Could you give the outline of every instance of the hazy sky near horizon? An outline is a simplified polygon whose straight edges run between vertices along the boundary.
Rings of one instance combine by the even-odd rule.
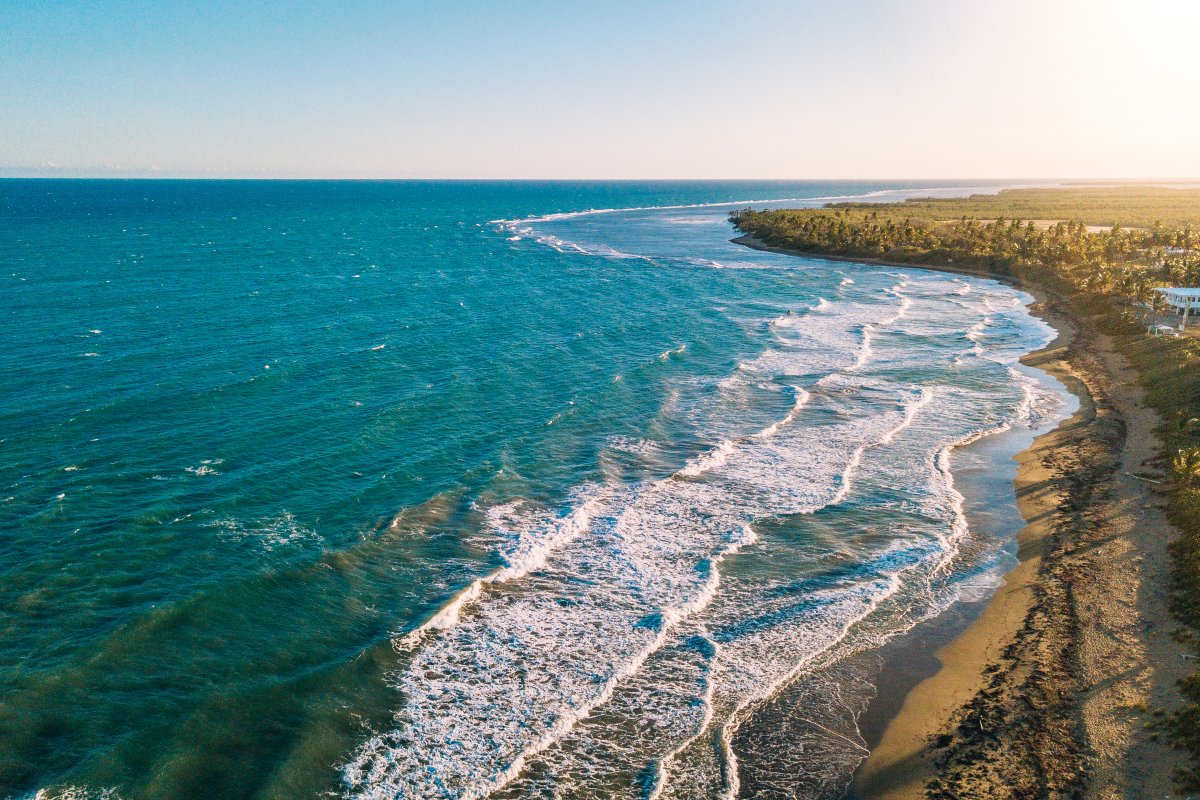
[[[144,3],[95,1],[0,3],[0,175],[334,177],[722,178],[1200,177],[1200,1],[1176,0],[909,0],[706,2],[474,2],[279,2]]]

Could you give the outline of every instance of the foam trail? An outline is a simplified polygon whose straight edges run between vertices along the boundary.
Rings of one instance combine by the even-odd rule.
[[[657,360],[661,362],[666,362],[674,355],[681,355],[686,349],[686,343],[675,348],[665,351],[658,356]]]
[[[921,196],[927,192],[972,194],[995,193],[1004,188],[1021,188],[1016,185],[1000,187],[934,187],[911,189],[880,190],[859,194],[812,197],[793,197],[711,202],[705,203],[602,208],[531,216],[519,219],[492,219],[489,224],[506,226],[563,220],[587,216],[626,212],[637,212],[732,207],[761,204],[790,203],[802,203],[807,204],[887,197]]]
[[[768,205],[788,203],[811,207],[831,202],[860,200],[865,202],[927,195],[931,192],[948,196],[957,196],[972,193],[993,193],[1000,190],[994,187],[977,187],[973,190],[965,187],[930,187],[925,189],[907,189],[883,190],[853,195],[835,195],[816,197],[801,197],[724,201],[706,203],[647,206],[599,208],[531,216],[518,219],[495,219],[488,222],[506,235],[508,241],[519,241],[525,238],[530,238],[561,253],[573,252],[582,254],[620,258],[653,260],[649,255],[624,252],[607,245],[600,245],[590,249],[548,233],[536,233],[535,225],[560,222],[579,218],[620,213],[638,213],[719,208],[735,208],[754,205]],[[686,261],[698,266],[722,268],[721,262],[699,257],[689,257]]]
[[[660,624],[653,639],[630,658],[616,667],[594,696],[563,714],[538,738],[526,746],[502,768],[473,782],[454,795],[462,800],[480,800],[509,784],[520,775],[527,761],[557,743],[596,709],[609,701],[620,684],[639,670],[651,656],[659,650],[679,623],[705,608],[715,596],[720,585],[719,565],[724,559],[756,541],[758,535],[747,525],[704,563],[704,579],[697,592],[681,604],[664,610]],[[362,769],[359,761],[345,769],[351,785],[369,784],[380,777]],[[384,743],[377,739],[367,745],[367,750]]]
[[[935,394],[932,389],[921,389],[916,400],[906,406],[903,417],[899,424],[888,430],[877,442],[870,444],[864,444],[855,449],[841,476],[840,485],[830,504],[835,505],[842,503],[851,491],[852,479],[860,464],[864,453],[870,448],[888,444],[901,432],[911,426],[919,411],[929,405]]]
[[[726,776],[722,796],[722,800],[736,800],[740,789],[740,779],[737,759],[732,743],[733,733],[737,728],[745,711],[763,700],[775,694],[783,687],[789,684],[811,664],[820,653],[815,653],[809,658],[797,664],[794,669],[766,688],[760,697],[746,699],[737,707],[727,723],[722,728],[721,735],[722,755],[725,760],[724,771]],[[845,639],[854,626],[869,616],[878,606],[881,600],[896,593],[900,586],[898,577],[893,576],[883,597],[869,598],[867,605],[858,616],[847,620],[834,644]]]
[[[736,449],[737,443],[732,440],[723,440],[714,448],[694,459],[676,473],[678,477],[694,478],[725,464]],[[785,417],[746,437],[746,439],[765,439],[774,435],[783,427],[790,424],[794,421],[811,397],[810,393],[799,387],[792,387],[795,398],[793,405]]]
[[[469,584],[467,588],[458,593],[423,624],[406,635],[404,642],[405,646],[412,646],[423,633],[436,630],[445,630],[455,625],[459,621],[461,612],[465,606],[481,596],[484,579],[476,579]]]
[[[720,587],[720,563],[729,555],[756,540],[752,528],[744,524],[740,535],[728,540],[693,569],[686,569],[686,561],[677,563],[678,575],[661,572],[676,559],[672,554],[677,548],[683,554],[695,547],[684,538],[677,543],[646,541],[644,531],[659,529],[665,524],[679,526],[699,525],[691,537],[704,533],[704,516],[716,512],[758,516],[777,504],[766,494],[747,508],[749,498],[730,495],[716,485],[699,484],[701,495],[692,501],[678,495],[678,482],[669,479],[649,487],[636,504],[627,505],[616,519],[610,564],[621,567],[622,572],[614,577],[618,586],[624,573],[637,579],[642,595],[651,607],[658,607],[653,637],[631,651],[627,659],[617,662],[600,686],[587,696],[561,708],[543,729],[505,758],[503,767],[458,784],[457,797],[482,798],[517,779],[529,760],[561,741],[598,707],[608,703],[618,686],[641,670],[649,658],[661,649],[679,624],[708,607]],[[881,417],[867,443],[854,448],[840,481],[824,479],[811,493],[791,494],[792,513],[807,514],[841,501],[850,490],[850,476],[866,447],[888,441],[911,423],[926,399],[919,394],[905,406],[904,412]],[[348,769],[347,775],[352,785],[382,779],[389,767],[372,755],[372,751],[389,751],[385,740],[377,740],[368,746],[365,756]],[[770,480],[756,469],[741,480],[770,492]],[[772,437],[753,446],[766,454],[777,450]],[[694,503],[700,505],[695,524],[688,521],[697,513],[685,507]],[[455,623],[462,603],[444,618]],[[694,584],[697,569],[703,580]],[[491,629],[496,621],[481,621]],[[417,685],[408,685],[409,693],[418,690]],[[761,465],[770,470],[770,460]],[[653,596],[662,595],[661,605]],[[473,598],[470,590],[463,596]]]
[[[938,558],[931,563],[931,573],[924,578],[931,603],[926,611],[915,614],[898,632],[909,629],[921,619],[934,615],[949,604],[957,592],[938,600],[931,581],[934,575],[947,572],[951,563],[959,554],[959,542],[969,534],[961,494],[955,489],[950,464],[951,453],[957,448],[1010,427],[1011,421],[1001,425],[982,428],[946,444],[930,456],[929,467],[934,479],[935,497],[946,497],[951,514],[947,535],[938,536]],[[731,745],[733,732],[741,723],[734,717],[723,730],[721,745],[725,763],[721,770],[721,780],[727,796],[735,796],[740,788],[737,767]],[[904,422],[882,438],[881,444],[889,443],[915,420],[917,408],[929,405],[938,396],[935,389],[923,391],[920,401],[912,407]],[[654,791],[655,798],[663,794],[667,779],[665,772],[691,742],[699,738],[701,730],[671,752],[671,758],[659,772]],[[1027,384],[1025,396],[1014,415],[1014,419],[1024,416],[1029,396]],[[712,723],[713,715],[706,707],[705,726]],[[862,750],[862,745],[846,740],[857,752]],[[712,703],[711,692],[705,694],[705,703]],[[791,679],[785,677],[784,683]]]
[[[792,387],[795,399],[792,408],[784,418],[764,428],[753,436],[760,439],[768,438],[774,435],[782,428],[790,424],[796,419],[800,412],[808,403],[811,398],[811,394],[798,386]]]
[[[711,450],[698,457],[676,473],[682,477],[698,477],[708,471],[724,464],[736,448],[734,441],[724,440]]]
[[[887,291],[900,299],[896,313],[875,323],[864,323],[861,327],[861,345],[855,363],[850,367],[850,371],[859,371],[867,364],[873,354],[872,342],[876,331],[880,328],[887,327],[894,324],[905,317],[912,305],[912,300],[900,292],[907,283],[903,281]]]
[[[707,578],[700,591],[688,602],[680,606],[667,608],[662,614],[662,623],[656,636],[647,647],[619,668],[606,682],[598,695],[575,712],[563,716],[539,739],[526,748],[499,773],[488,778],[463,794],[462,798],[482,798],[509,784],[521,773],[527,760],[551,747],[569,733],[596,708],[607,703],[620,683],[636,673],[665,643],[669,634],[679,623],[707,607],[715,596],[720,584],[719,564],[728,556],[758,539],[750,525],[742,528],[742,534],[707,562],[702,563]],[[812,513],[822,508],[841,503],[850,491],[851,477],[867,447],[890,442],[895,435],[909,426],[921,408],[928,404],[933,392],[921,392],[916,401],[909,404],[897,425],[886,430],[878,441],[860,446],[853,451],[836,492],[825,502],[798,508],[798,513]],[[688,477],[695,477],[725,464],[735,450],[732,442],[727,441],[676,474]],[[802,408],[809,395],[801,390],[797,392],[797,403],[790,416]],[[764,438],[765,431],[755,434],[755,438]]]
[[[710,673],[706,678],[704,691],[700,699],[704,712],[696,731],[691,737],[684,739],[682,743],[655,762],[655,773],[652,787],[646,795],[645,800],[659,800],[666,786],[671,766],[674,760],[706,732],[714,720],[714,700],[716,683],[712,676],[710,666]],[[706,637],[706,641],[712,649],[712,655],[710,661],[714,662],[720,658],[720,644]]]
[[[737,754],[733,747],[733,736],[756,708],[816,665],[818,660],[845,642],[853,630],[901,589],[900,573],[913,567],[903,567],[845,588],[817,592],[808,602],[812,610],[826,610],[827,614],[800,619],[813,623],[804,636],[815,636],[818,640],[795,661],[780,665],[778,672],[744,674],[735,657],[730,662],[714,666],[714,681],[720,681],[720,689],[707,696],[713,710],[703,718],[704,726],[696,730],[671,753],[671,759],[661,765],[648,800],[707,798],[714,795],[729,800],[736,798],[742,789]],[[768,634],[754,633],[739,648],[746,651],[777,651],[784,640],[792,638],[792,631],[785,627]],[[709,758],[706,754],[712,752],[706,733],[715,725],[716,752]],[[697,768],[707,777],[697,783]],[[728,650],[723,645],[718,654],[723,657]]]
[[[569,514],[556,521],[549,536],[522,535],[515,547],[504,555],[507,565],[473,581],[423,623],[398,639],[397,646],[406,649],[416,646],[430,632],[447,630],[458,623],[463,609],[481,597],[485,585],[501,584],[520,579],[543,566],[556,548],[574,540],[587,530],[599,505],[598,499],[593,497],[585,500]]]
[[[941,494],[949,499],[952,518],[948,533],[939,533],[938,539],[943,548],[942,556],[934,563],[929,575],[929,580],[947,573],[959,551],[960,542],[969,534],[969,525],[965,510],[965,498],[956,488],[953,473],[950,465],[953,452],[957,449],[967,446],[988,436],[994,435],[1011,429],[1013,421],[1006,421],[998,425],[973,432],[941,448],[932,458],[932,464],[935,475],[934,480]]]
[[[597,708],[607,703],[620,683],[637,672],[649,658],[664,645],[673,629],[681,622],[705,608],[715,596],[720,584],[720,574],[717,567],[725,558],[735,553],[743,547],[754,543],[759,538],[748,525],[737,538],[710,560],[706,580],[701,591],[690,601],[681,607],[668,609],[658,634],[644,650],[616,671],[593,701],[582,706],[578,712],[566,716],[544,736],[524,751],[506,768],[497,775],[488,778],[461,794],[462,800],[478,800],[487,797],[508,784],[519,775],[528,759],[542,752],[557,742]]]

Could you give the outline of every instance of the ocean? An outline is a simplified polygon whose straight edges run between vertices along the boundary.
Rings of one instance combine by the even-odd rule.
[[[77,181],[2,180],[0,192],[0,798],[836,798],[866,751],[856,723],[879,681],[862,656],[961,602],[988,596],[1013,560],[1012,455],[1074,409],[1058,384],[1017,360],[1054,337],[1027,309],[1032,298],[996,281],[925,271],[783,256],[732,245],[731,209],[996,190],[996,185],[881,182],[600,182]]]

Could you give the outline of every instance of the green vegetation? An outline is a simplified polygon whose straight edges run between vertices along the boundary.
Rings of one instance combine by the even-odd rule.
[[[1174,546],[1173,606],[1186,629],[1183,635],[1200,652],[1196,631],[1200,629],[1200,339],[1148,336],[1140,318],[1160,300],[1152,288],[1167,285],[1200,286],[1200,192],[1145,187],[1089,188],[1053,190],[1017,190],[956,200],[915,200],[893,204],[843,204],[819,209],[734,212],[732,218],[740,229],[766,245],[813,254],[955,269],[1012,278],[1026,285],[1041,287],[1078,318],[1109,335],[1137,370],[1147,401],[1165,421],[1160,431],[1164,451],[1162,461],[1171,474],[1168,514],[1183,536]],[[1178,776],[1183,791],[1200,791],[1200,675],[1199,671],[1180,684],[1188,705],[1163,725],[1177,745],[1191,753],[1191,766]],[[1088,225],[1109,226],[1108,230],[1088,230]]]
[[[1182,488],[1188,488],[1200,478],[1200,448],[1192,447],[1178,451],[1172,463],[1173,470],[1178,477]]]
[[[936,220],[958,219],[965,216],[980,219],[1001,217],[1048,221],[1072,220],[1093,226],[1122,226],[1149,228],[1157,223],[1169,228],[1200,227],[1200,188],[1167,188],[1159,186],[1089,186],[1069,188],[1035,188],[1006,190],[996,194],[947,199],[915,198],[894,206],[904,209],[903,216]],[[858,210],[870,210],[878,206],[861,203],[844,203],[831,207]]]
[[[1190,225],[1175,229],[1155,223],[1146,228],[1124,228],[1117,226],[1102,232],[1092,232],[1080,221],[1061,221],[1048,225],[997,216],[987,221],[965,216],[950,221],[910,216],[910,203],[814,209],[761,211],[746,209],[730,215],[737,226],[764,244],[803,252],[929,266],[946,266],[1030,280],[1075,294],[1124,297],[1146,302],[1155,300],[1154,285],[1196,285],[1200,279],[1200,237]]]
[[[1200,405],[1200,343],[1195,339],[1173,339],[1139,334],[1117,336],[1118,344],[1137,370],[1148,400],[1166,422],[1160,432],[1167,453],[1174,453],[1171,464],[1175,484],[1169,494],[1168,515],[1183,534],[1172,548],[1174,563],[1174,612],[1187,627],[1183,636],[1200,653],[1194,632],[1200,629],[1200,478],[1197,473],[1200,432],[1197,416]],[[1200,791],[1200,671],[1188,677],[1180,686],[1188,705],[1166,722],[1165,728],[1174,741],[1191,754],[1191,765],[1180,777],[1181,788],[1188,792]]]

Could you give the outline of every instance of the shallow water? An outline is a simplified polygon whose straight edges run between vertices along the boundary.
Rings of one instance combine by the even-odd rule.
[[[24,797],[46,787],[84,797],[108,790],[127,798],[315,796],[330,791],[355,797],[734,797],[740,790],[819,798],[840,790],[862,754],[854,723],[871,681],[846,660],[987,586],[1007,558],[993,533],[969,529],[954,478],[955,446],[1002,429],[1030,432],[1057,422],[1066,408],[1056,391],[1015,360],[1052,336],[1025,308],[1030,298],[990,280],[770,255],[730,244],[729,201],[793,205],[841,196],[904,197],[916,184],[675,183],[0,182],[3,349],[0,354],[0,796]],[[1011,436],[973,454],[998,466],[1017,450],[1021,436]],[[769,776],[754,764],[787,750],[785,777]],[[803,707],[804,736],[767,736],[795,725]]]

